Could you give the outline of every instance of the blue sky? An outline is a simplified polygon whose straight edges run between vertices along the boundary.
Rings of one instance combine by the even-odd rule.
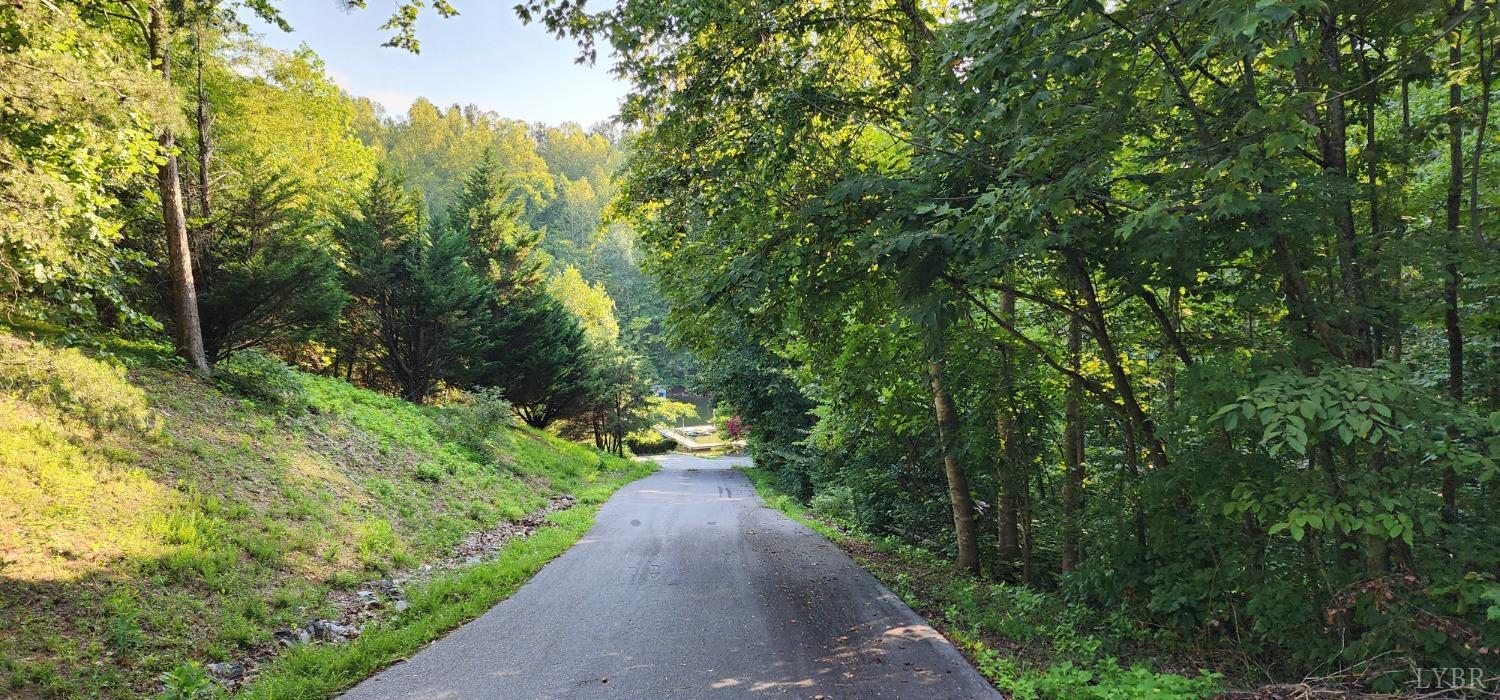
[[[627,86],[610,76],[604,57],[594,66],[575,65],[576,47],[570,42],[553,39],[538,25],[523,26],[512,11],[514,0],[460,0],[453,3],[462,14],[447,20],[429,11],[424,12],[416,28],[423,52],[416,54],[380,46],[389,35],[378,27],[388,18],[394,0],[370,0],[368,9],[346,13],[332,0],[289,0],[278,5],[295,31],[289,34],[257,21],[252,27],[273,48],[292,49],[305,42],[324,59],[333,78],[350,93],[369,97],[400,115],[415,98],[422,96],[441,106],[473,103],[506,117],[556,124],[571,120],[586,126],[614,115]]]

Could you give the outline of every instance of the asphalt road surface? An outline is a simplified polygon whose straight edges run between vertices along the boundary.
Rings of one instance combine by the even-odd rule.
[[[748,480],[726,461],[673,455],[662,459],[663,469],[618,491],[599,513],[596,527],[507,600],[405,661],[360,684],[344,697],[348,700],[386,699],[701,698],[780,697],[803,698],[1000,698],[952,646],[889,591],[826,539],[762,504]]]

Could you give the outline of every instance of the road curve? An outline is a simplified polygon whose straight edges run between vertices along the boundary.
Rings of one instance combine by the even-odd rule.
[[[1000,698],[958,651],[882,585],[826,539],[762,504],[747,479],[726,461],[674,455],[662,459],[663,470],[621,489],[599,512],[596,527],[507,600],[409,659],[363,682],[343,697],[347,700],[494,698],[505,700],[571,698],[731,698],[771,696],[805,698]]]

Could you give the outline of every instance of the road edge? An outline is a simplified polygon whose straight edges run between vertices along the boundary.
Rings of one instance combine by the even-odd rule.
[[[776,487],[771,481],[776,477],[767,470],[755,467],[735,467],[750,481],[762,503],[821,535],[837,547],[857,565],[882,585],[888,591],[946,639],[962,656],[980,678],[1003,697],[992,674],[986,673],[975,654],[984,646],[975,647],[976,639],[964,631],[951,626],[942,617],[929,614],[923,600],[902,593],[896,582],[883,575],[885,571],[879,567],[872,566],[862,547],[851,546],[854,542],[868,546],[868,542],[818,517],[806,507]]]
[[[1158,673],[1148,666],[1133,663],[1123,668],[1113,656],[1098,658],[1096,663],[1075,665],[1073,661],[1053,659],[1027,645],[970,628],[948,617],[952,613],[935,593],[938,582],[969,581],[972,588],[985,583],[952,570],[947,563],[913,560],[911,551],[931,555],[908,547],[889,553],[890,546],[865,533],[844,529],[820,516],[778,488],[773,472],[753,467],[739,469],[752,483],[765,504],[824,536],[951,642],[978,673],[1004,697],[1059,698],[1152,697],[1161,700],[1191,700],[1220,696],[1225,690],[1222,673],[1203,668],[1184,668]]]
[[[369,628],[345,645],[314,644],[293,648],[271,660],[254,680],[232,696],[245,699],[331,698],[416,653],[461,626],[481,616],[525,585],[548,563],[568,550],[594,526],[599,509],[620,489],[659,470],[655,461],[631,461],[636,467],[598,485],[584,502],[546,517],[551,526],[541,528],[529,536],[510,541],[490,560],[436,576],[408,593],[409,608]]]

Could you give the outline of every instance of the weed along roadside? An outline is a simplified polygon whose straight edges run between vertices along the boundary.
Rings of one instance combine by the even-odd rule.
[[[0,695],[52,697],[196,697],[234,692],[246,697],[320,697],[351,685],[502,600],[589,528],[596,510],[617,488],[652,471],[655,463],[624,460],[496,417],[497,409],[469,397],[424,407],[271,362],[226,363],[209,382],[179,370],[162,347],[107,339],[88,352],[45,344],[60,331],[43,325],[0,329],[0,616]]]
[[[330,594],[338,612],[333,619],[315,619],[298,628],[279,630],[273,634],[273,641],[253,650],[243,659],[206,664],[207,674],[229,690],[254,682],[264,664],[275,666],[275,658],[286,650],[317,642],[343,645],[381,626],[395,625],[402,614],[412,610],[411,596],[414,592],[470,567],[499,561],[513,555],[508,548],[509,543],[532,537],[538,530],[557,526],[552,516],[575,506],[578,501],[571,493],[549,498],[548,504],[518,521],[503,521],[487,530],[473,532],[445,558],[433,563],[425,563],[413,570],[396,572],[385,578],[364,582],[354,589],[334,590]],[[530,577],[535,569],[522,573],[521,582]],[[503,599],[511,589],[505,588],[496,600]],[[481,596],[492,591],[475,591]]]
[[[266,666],[262,674],[235,695],[242,698],[310,698],[331,696],[410,654],[454,628],[474,618],[509,596],[550,560],[567,550],[591,527],[600,502],[593,502],[548,515],[548,525],[530,535],[510,541],[494,555],[493,559],[439,575],[412,588],[406,609],[372,626],[345,645],[310,644],[291,648]]]

